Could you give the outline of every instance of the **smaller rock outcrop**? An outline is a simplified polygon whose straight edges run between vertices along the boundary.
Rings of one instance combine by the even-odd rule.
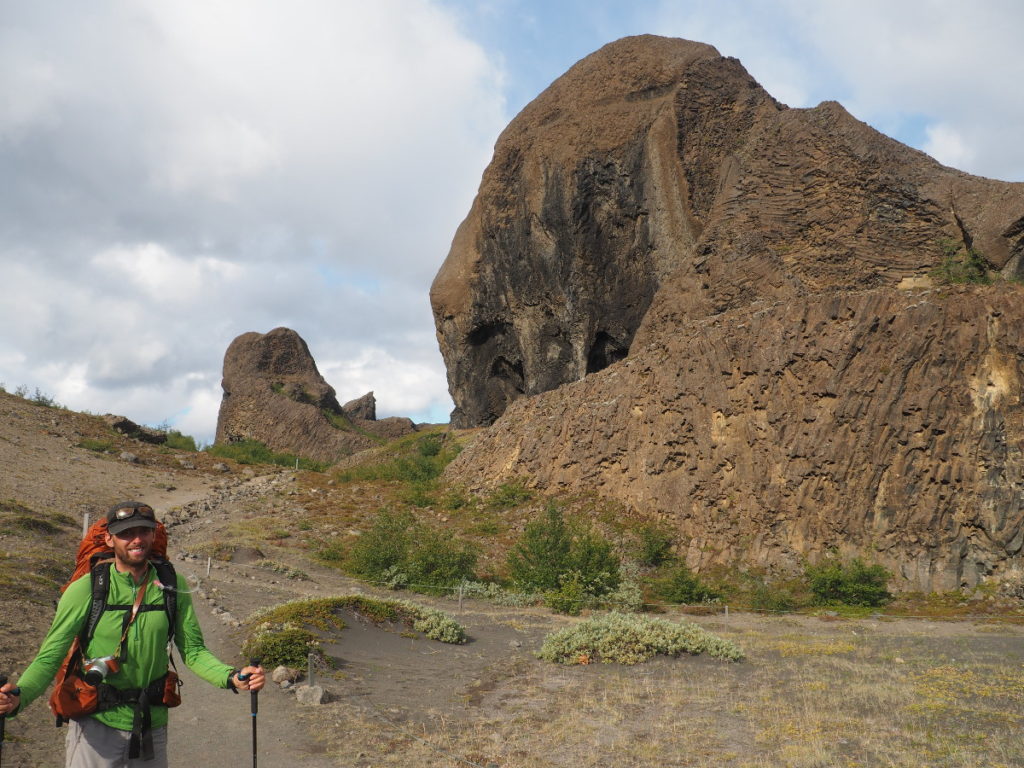
[[[218,418],[216,443],[256,440],[276,451],[292,453],[319,461],[333,462],[342,457],[378,444],[380,439],[400,436],[416,429],[409,419],[387,419],[380,422],[349,414],[339,405],[333,388],[323,379],[305,342],[295,331],[287,328],[277,328],[265,334],[253,332],[242,334],[233,341],[225,354],[222,384],[224,393]],[[370,392],[370,407],[375,415],[375,403]]]
[[[128,437],[139,441],[157,445],[165,443],[167,439],[166,433],[161,431],[142,426],[123,416],[112,414],[106,414],[102,418],[106,424],[116,431]]]
[[[367,420],[372,421],[376,420],[376,400],[373,392],[371,391],[356,399],[350,401],[342,406],[342,410],[349,418]]]

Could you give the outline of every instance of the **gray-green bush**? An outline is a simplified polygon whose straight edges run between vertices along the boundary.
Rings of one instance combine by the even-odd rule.
[[[736,662],[745,658],[742,649],[734,643],[713,634],[690,622],[675,622],[643,615],[612,613],[590,618],[550,634],[545,640],[537,655],[540,659],[563,664],[585,664],[594,662],[634,664],[648,660],[658,654],[674,656],[706,653],[713,657]]]

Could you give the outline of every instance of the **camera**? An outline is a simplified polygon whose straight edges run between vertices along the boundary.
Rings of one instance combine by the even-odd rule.
[[[107,656],[83,661],[83,680],[94,687],[104,680],[108,675],[115,674],[119,671],[119,662],[115,656]]]

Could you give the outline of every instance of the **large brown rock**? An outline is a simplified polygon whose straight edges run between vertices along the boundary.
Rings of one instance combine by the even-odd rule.
[[[366,420],[348,416],[337,402],[335,391],[321,376],[305,342],[294,330],[278,328],[264,334],[253,332],[242,334],[231,343],[225,355],[222,385],[224,393],[218,418],[216,443],[254,439],[276,451],[292,453],[319,461],[332,462],[351,453],[378,445],[381,438],[395,437],[416,430],[409,419]]]
[[[775,102],[738,64],[705,45],[653,37],[619,40],[577,64],[521,113],[501,136],[478,195],[431,290],[439,341],[447,364],[456,426],[492,425],[449,466],[450,477],[480,488],[522,477],[539,488],[593,490],[673,522],[687,543],[691,566],[738,561],[789,572],[829,548],[868,555],[896,569],[902,587],[945,588],[968,584],[1023,560],[1024,418],[1020,402],[1024,341],[1024,293],[1018,284],[937,289],[928,276],[948,248],[979,252],[990,269],[1010,278],[1024,276],[1024,186],[964,175],[878,133],[832,102],[797,111]]]
[[[977,248],[993,267],[1024,274],[1024,187],[970,176],[952,169],[869,128],[831,101],[812,109],[787,109],[763,90],[735,59],[723,58],[709,45],[643,35],[619,40],[578,63],[522,111],[502,133],[472,206],[430,291],[437,332],[455,405],[453,427],[490,425],[513,400],[572,382],[626,357],[642,324],[664,329],[667,323],[707,316],[760,299],[792,299],[820,291],[894,285],[937,264],[944,239]]]

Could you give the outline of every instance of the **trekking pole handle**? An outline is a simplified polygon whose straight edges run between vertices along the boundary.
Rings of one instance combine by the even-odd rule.
[[[251,710],[254,717],[258,711],[258,691],[251,691]],[[250,666],[257,667],[261,667],[261,659],[255,658],[250,659]]]
[[[251,691],[251,711],[254,716],[258,711],[258,691]],[[256,667],[260,666],[260,659],[250,659],[250,666]],[[241,680],[248,680],[252,673],[248,673],[244,674],[240,673],[237,677]]]
[[[0,715],[0,755],[2,755],[2,747],[5,736],[6,713],[5,715]],[[6,695],[20,696],[21,691],[19,686],[12,689]],[[0,675],[0,688],[7,684],[8,679],[6,675]]]
[[[21,696],[21,691],[20,687],[16,687],[5,693],[6,695],[15,696]],[[5,675],[0,675],[0,688],[7,684],[9,678]],[[6,719],[6,714],[4,715],[0,715],[0,721],[1,723],[5,717]]]
[[[252,673],[238,673],[238,680],[247,680],[251,677]],[[260,659],[250,659],[249,665],[253,667],[258,667],[262,664]]]

